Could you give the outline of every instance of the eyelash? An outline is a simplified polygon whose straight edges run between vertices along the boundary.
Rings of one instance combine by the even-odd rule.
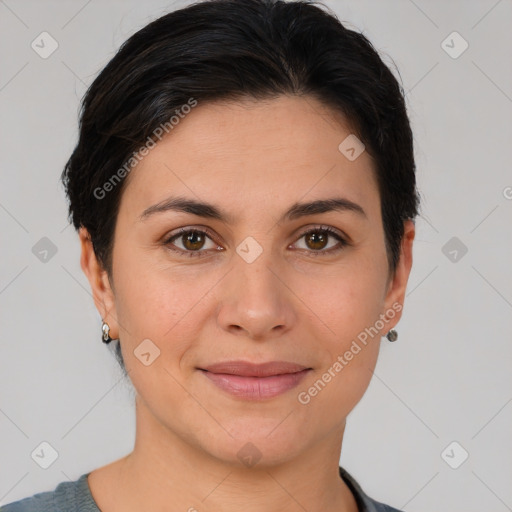
[[[195,233],[206,235],[213,241],[214,236],[208,229],[186,228],[181,228],[178,232],[173,234],[164,241],[164,245],[173,252],[181,254],[187,257],[204,257],[208,251],[203,250],[193,251],[187,251],[177,248],[172,247],[172,241],[184,235],[184,234]],[[328,226],[317,226],[301,234],[297,240],[299,240],[305,236],[314,233],[328,234],[339,241],[341,245],[336,248],[331,248],[327,250],[309,250],[311,256],[315,257],[327,254],[335,254],[351,244],[346,239],[341,236],[338,232]]]

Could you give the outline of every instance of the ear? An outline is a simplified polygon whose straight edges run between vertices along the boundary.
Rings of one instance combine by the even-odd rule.
[[[385,307],[385,311],[391,311],[395,312],[393,319],[389,314],[384,330],[386,333],[398,323],[402,315],[403,306],[405,298],[405,293],[412,265],[413,257],[413,243],[415,235],[415,226],[413,220],[408,220],[404,222],[404,234],[402,239],[400,256],[395,273],[389,281],[388,284],[384,303]]]
[[[113,339],[119,338],[119,331],[115,306],[114,294],[106,271],[99,262],[96,256],[89,233],[86,228],[82,227],[79,230],[79,236],[81,244],[81,257],[80,261],[81,267],[88,279],[90,284],[95,305],[103,320],[108,323],[110,330],[110,337]]]

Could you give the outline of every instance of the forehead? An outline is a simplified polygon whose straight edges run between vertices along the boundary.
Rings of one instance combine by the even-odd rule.
[[[360,204],[364,202],[366,211],[377,213],[379,200],[372,159],[365,150],[354,160],[349,160],[339,147],[344,140],[354,136],[343,118],[313,98],[283,96],[270,100],[248,100],[233,102],[200,103],[186,115],[180,118],[179,123],[149,151],[128,175],[119,213],[124,209],[140,215],[146,208],[163,200],[167,197],[179,195],[222,205],[238,219],[255,214],[259,211],[273,212],[276,204],[289,204],[340,195]]]

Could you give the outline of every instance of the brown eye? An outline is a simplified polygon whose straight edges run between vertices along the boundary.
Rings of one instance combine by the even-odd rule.
[[[176,233],[171,235],[164,243],[171,251],[190,257],[200,257],[208,255],[209,251],[206,249],[222,250],[213,241],[213,236],[209,231],[197,229],[183,228]],[[335,253],[341,250],[346,246],[351,245],[338,232],[327,226],[321,226],[311,229],[301,235],[300,239],[305,239],[305,247],[299,248],[306,250],[311,256],[327,255]],[[331,239],[339,242],[334,247],[327,248]],[[204,247],[208,239],[212,243],[211,247]],[[181,242],[182,247],[178,247]]]
[[[206,249],[219,247],[213,242],[211,237],[207,231],[195,229],[184,229],[179,229],[179,232],[170,236],[164,243],[165,246],[169,246],[169,249],[175,252],[181,253],[191,257],[200,257],[206,255],[207,251]],[[205,247],[205,244],[209,239],[212,243],[213,247]],[[182,247],[178,246],[181,242]]]
[[[181,236],[181,239],[185,248],[193,251],[201,249],[204,244],[205,240],[204,233],[194,231]]]
[[[300,238],[305,240],[305,248],[310,254],[315,256],[325,254],[330,254],[335,253],[342,249],[350,244],[336,231],[328,226],[323,226],[314,228],[302,234]],[[336,244],[328,249],[325,249],[332,238],[338,241],[337,248]]]
[[[311,248],[315,250],[319,250],[324,249],[327,244],[329,237],[329,235],[324,232],[320,232],[316,231],[317,232],[311,232],[305,235],[306,244]]]

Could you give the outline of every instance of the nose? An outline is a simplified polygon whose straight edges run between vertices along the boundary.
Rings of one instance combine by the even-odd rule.
[[[262,340],[281,335],[291,328],[295,317],[292,302],[292,294],[285,281],[286,277],[278,262],[272,260],[270,251],[262,251],[256,259],[250,262],[237,254],[233,256],[231,271],[226,275],[218,307],[217,320],[221,328],[233,334],[241,335],[256,340]]]

